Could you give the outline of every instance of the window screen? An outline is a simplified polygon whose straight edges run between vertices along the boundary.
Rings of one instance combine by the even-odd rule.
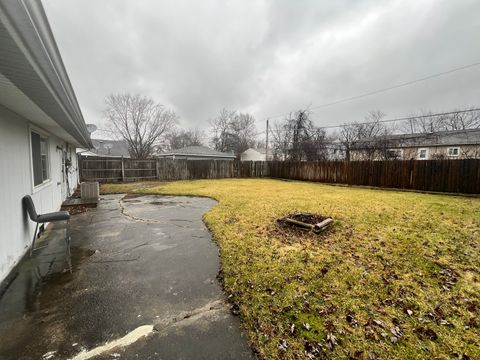
[[[419,158],[422,159],[426,159],[427,157],[427,149],[420,149],[419,152]]]
[[[47,139],[36,133],[32,131],[31,135],[32,155],[32,164],[33,170],[34,186],[40,185],[49,178],[48,169],[48,146]]]
[[[459,154],[459,148],[457,147],[453,148],[449,148],[448,151],[448,155],[451,156],[458,156]]]

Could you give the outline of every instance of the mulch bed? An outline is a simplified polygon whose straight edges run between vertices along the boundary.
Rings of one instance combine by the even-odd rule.
[[[60,209],[63,211],[67,211],[71,214],[69,215],[75,215],[87,212],[89,210],[96,207],[97,206],[87,205],[71,205],[69,206],[65,206]]]

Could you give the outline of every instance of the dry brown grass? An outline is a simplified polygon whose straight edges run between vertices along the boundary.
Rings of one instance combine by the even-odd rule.
[[[318,356],[323,358],[436,359],[463,358],[480,359],[480,199],[328,186],[313,183],[255,179],[226,179],[222,180],[188,181],[142,185],[102,185],[102,191],[131,191],[143,193],[210,196],[220,203],[204,216],[220,247],[225,288],[240,307],[243,323],[253,345],[262,357],[292,359]],[[307,211],[335,217],[337,221],[333,229],[320,237],[314,235],[304,236],[279,232],[275,220],[293,211]]]

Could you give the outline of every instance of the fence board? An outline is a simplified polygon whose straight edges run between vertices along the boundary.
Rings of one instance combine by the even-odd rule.
[[[329,161],[317,162],[268,162],[269,177],[343,184],[388,188],[408,189],[426,191],[472,194],[480,194],[480,159],[464,159],[462,160],[419,160],[397,161],[355,161],[347,162],[341,161],[333,162]]]
[[[79,163],[81,180],[107,182],[153,180],[179,180],[233,178],[250,178],[267,177],[341,184],[441,192],[475,194],[480,194],[480,159],[448,160],[369,161],[355,161],[285,162],[264,162],[216,160],[154,159],[135,159],[89,158],[81,157]]]

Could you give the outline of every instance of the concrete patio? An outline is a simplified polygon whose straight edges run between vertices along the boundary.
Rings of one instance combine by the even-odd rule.
[[[73,274],[67,271],[63,239],[64,227],[56,225],[48,228],[38,245],[49,244],[35,252],[35,256],[22,262],[8,287],[0,299],[0,359],[109,359],[113,358],[168,359],[249,359],[254,357],[240,328],[240,320],[232,315],[216,276],[219,269],[218,249],[202,221],[202,215],[215,204],[214,200],[203,198],[152,196],[124,198],[124,195],[108,195],[101,200],[97,208],[72,217],[71,224]]]

